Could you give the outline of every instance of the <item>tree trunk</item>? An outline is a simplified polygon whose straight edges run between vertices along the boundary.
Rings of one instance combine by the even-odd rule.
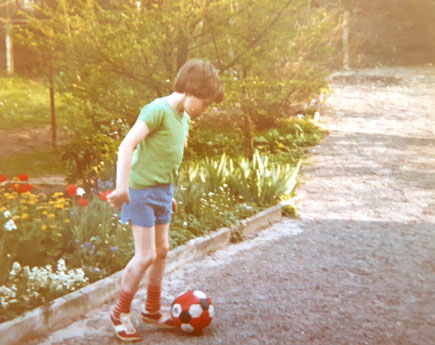
[[[53,149],[57,149],[57,126],[56,121],[55,106],[55,102],[54,81],[54,73],[53,64],[54,63],[50,62],[49,77],[49,87],[50,99],[51,119],[51,123],[52,141],[52,145]]]
[[[6,59],[6,63],[7,73],[11,75],[12,74],[14,73],[14,64],[13,51],[12,30],[12,22],[10,16],[9,6],[9,2],[7,2],[6,5],[6,21],[7,19],[5,26],[5,39]]]
[[[349,46],[349,12],[345,11],[343,22],[343,35],[342,39],[343,51],[343,66],[344,70],[349,70],[350,68]]]

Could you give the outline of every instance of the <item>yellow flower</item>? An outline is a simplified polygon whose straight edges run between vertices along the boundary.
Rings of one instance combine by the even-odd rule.
[[[41,227],[42,230],[46,230],[47,229],[47,225],[43,224]]]
[[[47,211],[43,211],[42,214],[43,215],[47,215],[49,213]]]
[[[54,218],[55,216],[55,214],[51,214],[53,213],[47,215],[49,216],[46,217],[50,218]]]
[[[13,177],[13,181],[17,182],[20,181],[18,177]]]
[[[65,223],[70,223],[70,219],[65,219]]]
[[[3,212],[7,210],[7,208],[6,207],[2,207],[1,209],[0,207],[0,212]]]
[[[65,206],[64,204],[59,203],[55,205],[55,208],[63,209]]]
[[[28,216],[29,215],[25,213],[21,215],[22,220],[23,219],[26,219]]]

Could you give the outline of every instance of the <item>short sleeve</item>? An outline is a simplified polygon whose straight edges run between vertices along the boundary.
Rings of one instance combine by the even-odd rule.
[[[142,108],[142,109],[138,117],[138,119],[139,119],[145,122],[150,131],[154,131],[160,127],[163,120],[164,115],[164,111],[152,103],[151,103]]]

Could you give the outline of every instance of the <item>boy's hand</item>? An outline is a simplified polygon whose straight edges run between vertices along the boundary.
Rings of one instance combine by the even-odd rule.
[[[114,191],[107,195],[107,201],[114,207],[118,209],[121,209],[124,203],[129,204],[129,196],[127,191],[123,191],[115,190]]]
[[[172,198],[172,212],[175,213],[177,209],[177,203],[175,199],[176,198]]]

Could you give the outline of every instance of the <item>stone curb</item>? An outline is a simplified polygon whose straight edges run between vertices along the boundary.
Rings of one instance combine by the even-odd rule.
[[[96,308],[113,299],[116,295],[117,285],[121,278],[123,270],[109,276],[51,302],[47,306],[39,307],[12,320],[0,324],[0,337],[2,345],[13,345],[21,343],[23,340],[46,334],[62,327],[81,317],[91,310]],[[279,204],[263,211],[229,228],[222,228],[207,235],[193,239],[169,252],[167,259],[167,273],[188,262],[211,253],[229,244],[231,239],[231,234],[236,231],[246,234],[254,234],[272,223],[281,219],[282,204]]]

